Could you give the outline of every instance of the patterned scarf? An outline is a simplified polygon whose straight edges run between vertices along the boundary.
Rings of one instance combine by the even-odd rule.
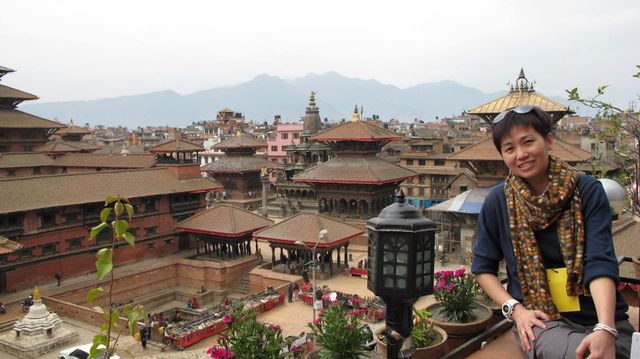
[[[546,276],[546,270],[533,232],[543,230],[557,221],[557,228],[561,251],[567,268],[568,277],[566,285],[567,294],[571,296],[584,294],[583,281],[584,230],[580,196],[577,186],[580,173],[564,162],[550,156],[549,165],[549,188],[543,195],[536,196],[524,180],[510,173],[506,180],[505,191],[509,216],[510,231],[514,253],[518,267],[518,274],[526,308],[541,310],[556,319],[560,316],[551,298]]]

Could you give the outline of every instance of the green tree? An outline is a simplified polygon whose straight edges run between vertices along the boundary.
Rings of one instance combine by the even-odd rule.
[[[118,340],[128,327],[130,336],[136,335],[138,318],[145,316],[141,305],[126,305],[120,309],[114,307],[112,298],[114,281],[113,262],[114,251],[117,243],[125,240],[130,246],[135,247],[135,237],[128,230],[128,221],[122,218],[125,214],[130,221],[134,213],[134,208],[127,199],[118,195],[111,195],[106,197],[104,207],[100,214],[100,224],[90,230],[90,240],[94,240],[103,230],[112,230],[112,240],[109,246],[101,249],[96,253],[96,267],[98,279],[101,280],[109,274],[107,294],[107,307],[103,308],[104,320],[99,332],[93,337],[93,344],[90,351],[90,359],[104,352],[104,358],[110,358],[116,351]],[[97,296],[105,294],[105,290],[101,287],[90,289],[87,295],[87,303],[91,305]],[[120,314],[127,317],[127,325],[119,325]],[[117,330],[116,338],[111,341],[111,334]]]
[[[633,139],[635,143],[635,147],[626,145],[622,143],[616,147],[615,152],[619,161],[625,166],[634,166],[634,170],[631,176],[622,175],[615,180],[620,181],[622,185],[634,184],[628,192],[632,208],[635,213],[640,213],[640,199],[638,193],[640,189],[640,170],[639,166],[640,156],[640,115],[632,109],[628,110],[623,110],[619,107],[609,102],[603,100],[602,97],[605,93],[609,85],[602,85],[597,88],[595,95],[587,96],[582,96],[578,88],[566,90],[569,100],[574,101],[593,109],[597,110],[595,122],[603,125],[603,134],[600,136],[613,136],[617,139],[621,139],[628,136]],[[640,79],[640,70],[632,76]],[[638,71],[640,69],[640,65],[636,65]]]
[[[356,315],[349,314],[344,305],[338,302],[335,302],[328,305],[320,319],[317,319],[312,323],[307,324],[313,333],[315,340],[321,347],[320,358],[325,359],[358,359],[364,354],[364,345],[368,338],[368,334],[365,330],[366,325],[361,323],[358,319]]]

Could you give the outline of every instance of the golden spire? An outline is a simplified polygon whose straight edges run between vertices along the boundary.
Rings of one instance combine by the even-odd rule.
[[[360,121],[360,114],[359,116],[357,105],[355,105],[354,112],[352,116],[352,122],[356,122]]]
[[[37,286],[34,287],[33,296],[33,300],[36,301],[41,300],[41,295]]]

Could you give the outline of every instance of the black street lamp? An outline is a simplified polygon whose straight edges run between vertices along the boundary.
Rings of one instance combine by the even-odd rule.
[[[368,267],[369,271],[367,287],[378,296],[382,297],[386,304],[387,350],[387,359],[397,359],[402,347],[406,348],[403,352],[403,357],[408,359],[415,349],[411,341],[412,319],[412,308],[417,298],[433,293],[435,224],[423,216],[417,208],[405,203],[403,191],[399,191],[396,196],[396,201],[382,210],[378,216],[367,221],[368,235]],[[405,340],[409,341],[403,346]]]

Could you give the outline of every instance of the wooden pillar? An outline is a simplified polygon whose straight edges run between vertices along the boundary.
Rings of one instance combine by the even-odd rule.
[[[347,249],[348,247],[348,243],[349,242],[345,243],[344,247],[345,261],[346,266],[349,267],[348,262],[348,253]]]
[[[340,247],[338,247],[336,248],[337,252],[337,266],[340,267],[340,262],[341,264],[340,257]]]
[[[330,274],[332,277],[333,273],[333,250],[330,250],[329,253],[329,266]]]
[[[270,245],[272,252],[272,269],[275,269],[275,248],[271,243]]]

